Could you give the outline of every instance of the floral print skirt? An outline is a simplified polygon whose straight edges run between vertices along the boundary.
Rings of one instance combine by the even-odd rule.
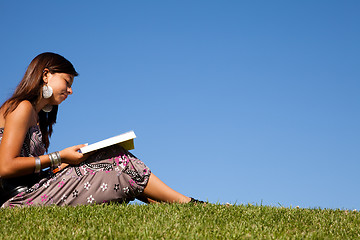
[[[144,191],[149,179],[151,172],[147,166],[133,155],[121,147],[116,145],[99,151],[92,155],[85,161],[79,165],[73,166],[68,166],[59,172],[41,180],[26,191],[19,194],[5,202],[1,207],[30,206],[38,206],[55,205],[62,206],[69,205],[74,206],[79,205],[98,204],[112,202],[128,202],[133,200]]]

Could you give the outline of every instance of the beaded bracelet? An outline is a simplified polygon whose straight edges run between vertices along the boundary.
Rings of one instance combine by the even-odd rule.
[[[39,157],[35,157],[35,168],[34,173],[39,173],[41,169],[41,162]]]

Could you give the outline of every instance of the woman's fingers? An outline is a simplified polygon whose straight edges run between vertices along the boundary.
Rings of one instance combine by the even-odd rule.
[[[72,147],[77,151],[81,149],[81,148],[86,146],[89,144],[82,144],[78,145]]]

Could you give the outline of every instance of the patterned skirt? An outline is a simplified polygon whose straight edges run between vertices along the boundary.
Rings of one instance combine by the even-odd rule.
[[[69,166],[57,173],[42,179],[26,191],[19,194],[5,202],[1,207],[32,206],[36,205],[38,206],[55,205],[62,206],[69,205],[74,206],[79,205],[98,204],[112,202],[128,202],[133,200],[144,191],[151,173],[147,166],[133,155],[119,146],[114,146],[101,150],[90,156],[87,160],[80,164],[75,166]]]

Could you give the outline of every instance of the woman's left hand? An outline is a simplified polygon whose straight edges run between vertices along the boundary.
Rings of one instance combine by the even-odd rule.
[[[82,145],[78,145],[64,149],[59,152],[63,163],[67,163],[72,165],[76,165],[86,160],[89,156],[88,154],[85,155],[79,152],[80,148],[81,148],[87,145],[85,144],[80,144]]]

